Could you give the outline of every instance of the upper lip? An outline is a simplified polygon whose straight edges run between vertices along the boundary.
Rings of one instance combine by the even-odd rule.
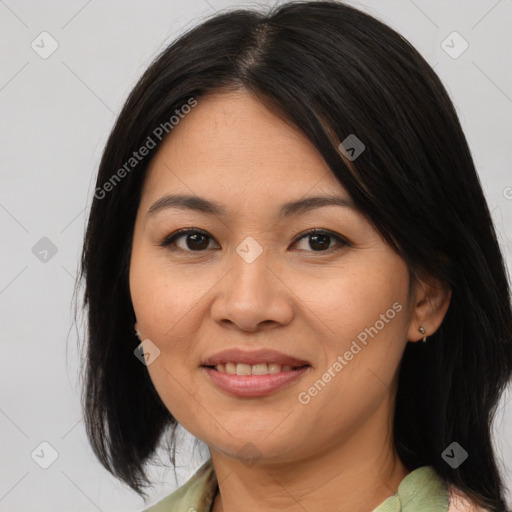
[[[298,359],[294,357],[271,349],[245,350],[234,348],[222,350],[208,357],[202,362],[202,366],[213,366],[230,362],[241,363],[252,365],[266,363],[274,363],[283,365],[298,366],[310,365],[307,361]]]

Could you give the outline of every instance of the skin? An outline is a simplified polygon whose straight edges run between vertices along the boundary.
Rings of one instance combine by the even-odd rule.
[[[214,512],[297,510],[364,512],[373,509],[394,492],[408,472],[392,447],[392,421],[397,380],[397,369],[406,343],[423,339],[418,326],[423,326],[429,336],[439,327],[448,308],[451,292],[432,279],[419,282],[408,302],[409,275],[405,262],[393,251],[359,211],[343,206],[326,206],[282,219],[277,214],[282,203],[324,194],[350,198],[306,136],[274,114],[249,93],[242,91],[201,96],[196,107],[176,126],[153,158],[146,177],[135,225],[130,270],[130,289],[141,340],[149,339],[162,352],[147,368],[158,394],[177,421],[209,447],[220,490],[214,502]],[[272,348],[308,361],[312,367],[299,381],[266,397],[237,398],[215,387],[200,366],[203,359],[224,348]],[[308,390],[366,328],[374,325],[396,302],[404,306],[307,405],[299,402],[297,394]],[[169,208],[148,216],[149,207],[164,195],[171,194],[193,194],[222,204],[228,212],[222,217],[185,209]],[[185,235],[166,248],[157,244],[167,236],[183,227],[207,231],[207,237],[196,240]],[[235,250],[249,235],[257,241],[263,252],[249,264]],[[347,239],[351,245],[343,245],[335,236],[316,243],[306,232],[316,227]],[[246,462],[247,442],[256,446],[256,463]]]

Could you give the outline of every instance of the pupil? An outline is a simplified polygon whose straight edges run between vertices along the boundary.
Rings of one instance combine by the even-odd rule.
[[[330,239],[329,235],[319,234],[314,234],[316,235],[311,235],[310,243],[311,247],[315,250],[318,250],[327,249],[329,245],[329,239]],[[320,243],[318,243],[318,239],[320,239]]]
[[[189,249],[203,249],[207,248],[208,244],[207,240],[205,236],[197,233],[193,234],[189,234],[187,238],[187,245]],[[203,239],[203,243],[198,245],[194,245],[190,246],[189,241],[193,240],[192,244],[197,243],[198,239],[202,238]]]

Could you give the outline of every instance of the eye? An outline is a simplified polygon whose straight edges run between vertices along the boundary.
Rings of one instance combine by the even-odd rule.
[[[187,228],[178,231],[168,236],[158,244],[163,247],[168,247],[172,250],[179,250],[191,252],[202,252],[210,248],[209,243],[214,239],[203,230]],[[323,230],[313,229],[297,238],[294,243],[295,244],[305,239],[309,238],[309,245],[314,252],[329,252],[337,247],[331,247],[331,242],[334,240],[338,242],[338,247],[351,246],[350,242],[342,237],[331,232]],[[183,239],[181,246],[177,243]]]
[[[177,246],[178,250],[199,252],[208,249],[209,241],[213,240],[206,232],[196,229],[182,229],[165,238],[159,245],[164,247],[168,247],[174,250],[173,245]],[[184,243],[181,247],[175,242],[184,238]]]
[[[332,240],[336,240],[341,247],[346,246],[351,246],[351,244],[345,239],[340,236],[335,234],[328,231],[314,229],[309,231],[298,238],[295,243],[299,242],[304,239],[309,239],[309,245],[313,250],[313,252],[329,252],[334,248],[330,246]]]

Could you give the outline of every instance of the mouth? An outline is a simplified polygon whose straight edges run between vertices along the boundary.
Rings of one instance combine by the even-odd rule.
[[[207,376],[209,382],[222,391],[236,397],[260,397],[265,396],[292,385],[312,369],[311,364],[307,361],[270,349],[249,350],[241,348],[233,348],[224,350],[206,358],[201,365],[201,369]]]
[[[203,367],[211,369],[224,374],[241,376],[258,375],[260,376],[265,375],[273,375],[286,372],[296,371],[303,368],[310,367],[309,364],[294,366],[288,364],[268,363],[249,364],[231,361],[224,364],[222,363],[215,365],[207,366],[209,365],[203,365]]]
[[[232,370],[235,364],[226,363],[226,365],[204,366],[200,368],[206,373],[209,383],[214,385],[217,389],[226,393],[231,396],[247,398],[252,397],[261,397],[266,396],[293,385],[313,368],[308,364],[297,367],[279,368],[282,365],[270,365],[270,368],[277,373],[252,373],[253,371],[269,371],[268,365],[260,364],[255,365],[237,364],[236,366],[237,372],[243,373],[226,373],[226,366],[228,370]],[[267,366],[266,370],[263,366]]]
[[[201,366],[212,367],[223,373],[243,375],[260,375],[277,373],[281,371],[287,371],[310,364],[308,360],[299,359],[293,356],[271,349],[267,349],[247,350],[247,348],[229,348],[216,353],[208,357],[201,362]]]

